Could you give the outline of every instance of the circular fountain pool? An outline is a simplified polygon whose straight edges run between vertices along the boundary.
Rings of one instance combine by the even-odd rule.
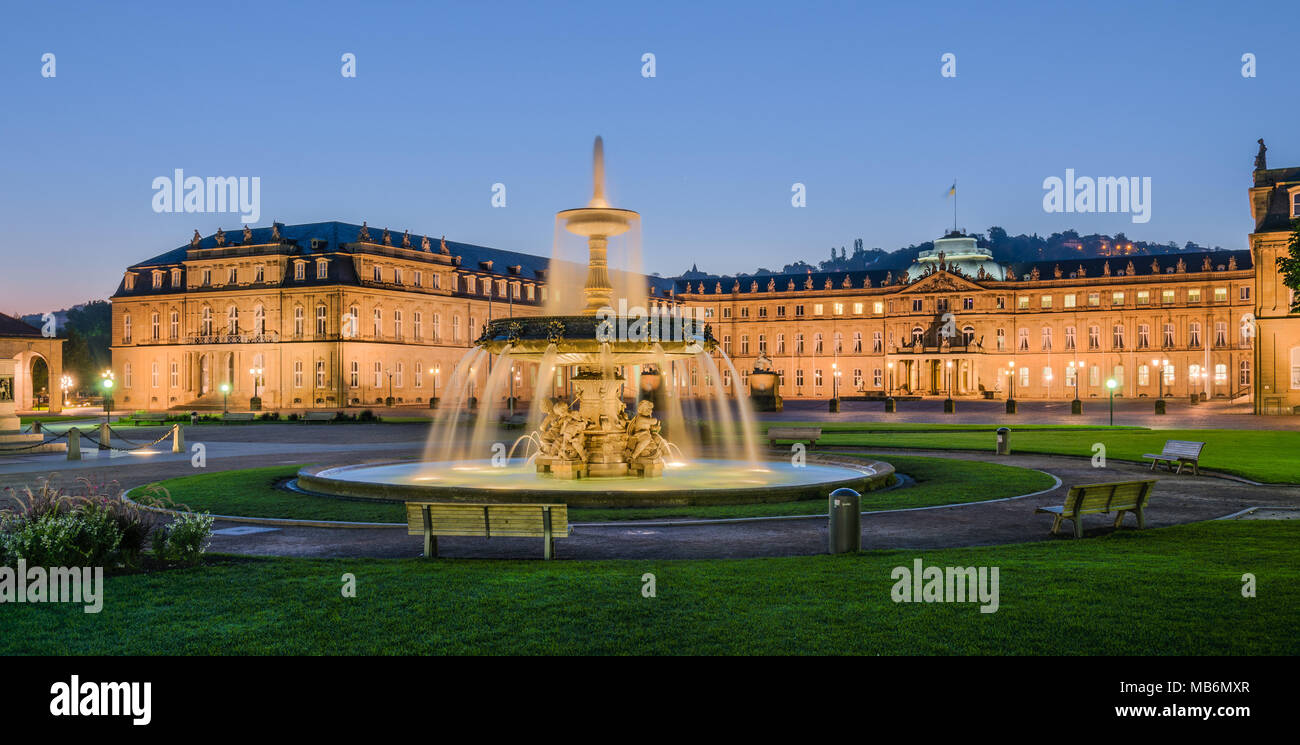
[[[306,492],[338,497],[392,501],[425,500],[472,502],[542,502],[563,503],[577,507],[640,507],[780,502],[823,497],[841,486],[869,492],[890,485],[895,470],[887,463],[866,460],[810,462],[799,467],[787,462],[762,462],[756,465],[740,461],[699,459],[686,463],[668,463],[661,478],[634,477],[563,480],[538,476],[531,464],[518,459],[500,468],[487,461],[432,462],[414,461],[329,467],[306,467],[299,472],[295,487]]]

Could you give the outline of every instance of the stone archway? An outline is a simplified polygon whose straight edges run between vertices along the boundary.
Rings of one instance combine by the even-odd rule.
[[[61,409],[61,401],[55,401],[58,395],[58,381],[53,380],[53,370],[47,358],[41,353],[29,349],[15,355],[14,392],[15,407],[19,411],[32,411],[36,407],[40,387],[44,387],[46,395],[54,391],[49,400],[55,410]],[[44,381],[43,386],[39,385],[36,379],[43,373]]]

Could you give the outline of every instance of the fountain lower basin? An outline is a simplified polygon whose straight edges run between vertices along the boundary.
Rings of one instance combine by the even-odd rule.
[[[331,467],[305,467],[299,473],[296,487],[307,492],[346,498],[391,501],[425,500],[478,503],[564,503],[574,507],[639,507],[742,504],[791,501],[824,497],[837,488],[846,487],[866,492],[890,485],[895,471],[888,463],[866,460],[843,461],[819,460],[797,467],[788,462],[764,461],[756,466],[742,461],[700,459],[687,463],[667,463],[662,476],[650,479],[633,477],[567,480],[539,477],[532,465],[521,459],[499,468],[488,461],[437,462],[411,461]]]

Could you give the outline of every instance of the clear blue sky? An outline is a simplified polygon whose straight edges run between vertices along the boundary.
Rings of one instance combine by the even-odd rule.
[[[236,214],[154,214],[150,182],[179,168],[198,176],[260,176],[263,225],[339,219],[529,252],[550,253],[554,213],[588,199],[590,139],[604,135],[613,202],[642,213],[647,270],[673,275],[691,266],[727,273],[824,257],[857,238],[887,249],[931,239],[952,223],[945,189],[957,179],[961,226],[977,232],[995,224],[1017,232],[1126,232],[1130,238],[1244,248],[1250,225],[1246,192],[1257,137],[1268,140],[1270,166],[1300,165],[1300,103],[1294,38],[1300,14],[1295,2],[885,3],[635,3],[607,1],[545,9],[538,3],[9,3],[0,30],[0,163],[0,311],[36,312],[110,294],[125,266],[185,243],[192,231],[238,230]],[[1091,176],[1151,176],[1153,219],[1139,226],[1126,215],[1047,214],[1042,210],[1043,179],[1068,169]],[[792,183],[807,184],[808,208],[790,207]],[[57,78],[41,78],[41,54],[57,54]],[[940,77],[940,56],[957,54],[957,78]],[[340,76],[342,53],[357,54],[357,78]],[[507,185],[507,208],[491,208],[491,184]],[[1257,55],[1258,78],[1241,77],[1241,55]],[[657,78],[641,78],[641,54],[657,56]]]

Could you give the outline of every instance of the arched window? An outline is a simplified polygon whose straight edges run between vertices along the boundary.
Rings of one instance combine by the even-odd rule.
[[[265,334],[265,312],[263,304],[257,304],[254,308],[254,314],[253,333],[258,336]]]
[[[213,331],[213,321],[211,308],[206,306],[202,309],[201,318],[201,336],[211,336]]]
[[[227,335],[234,335],[238,334],[238,308],[234,305],[228,306],[227,317],[227,327],[226,331]]]

